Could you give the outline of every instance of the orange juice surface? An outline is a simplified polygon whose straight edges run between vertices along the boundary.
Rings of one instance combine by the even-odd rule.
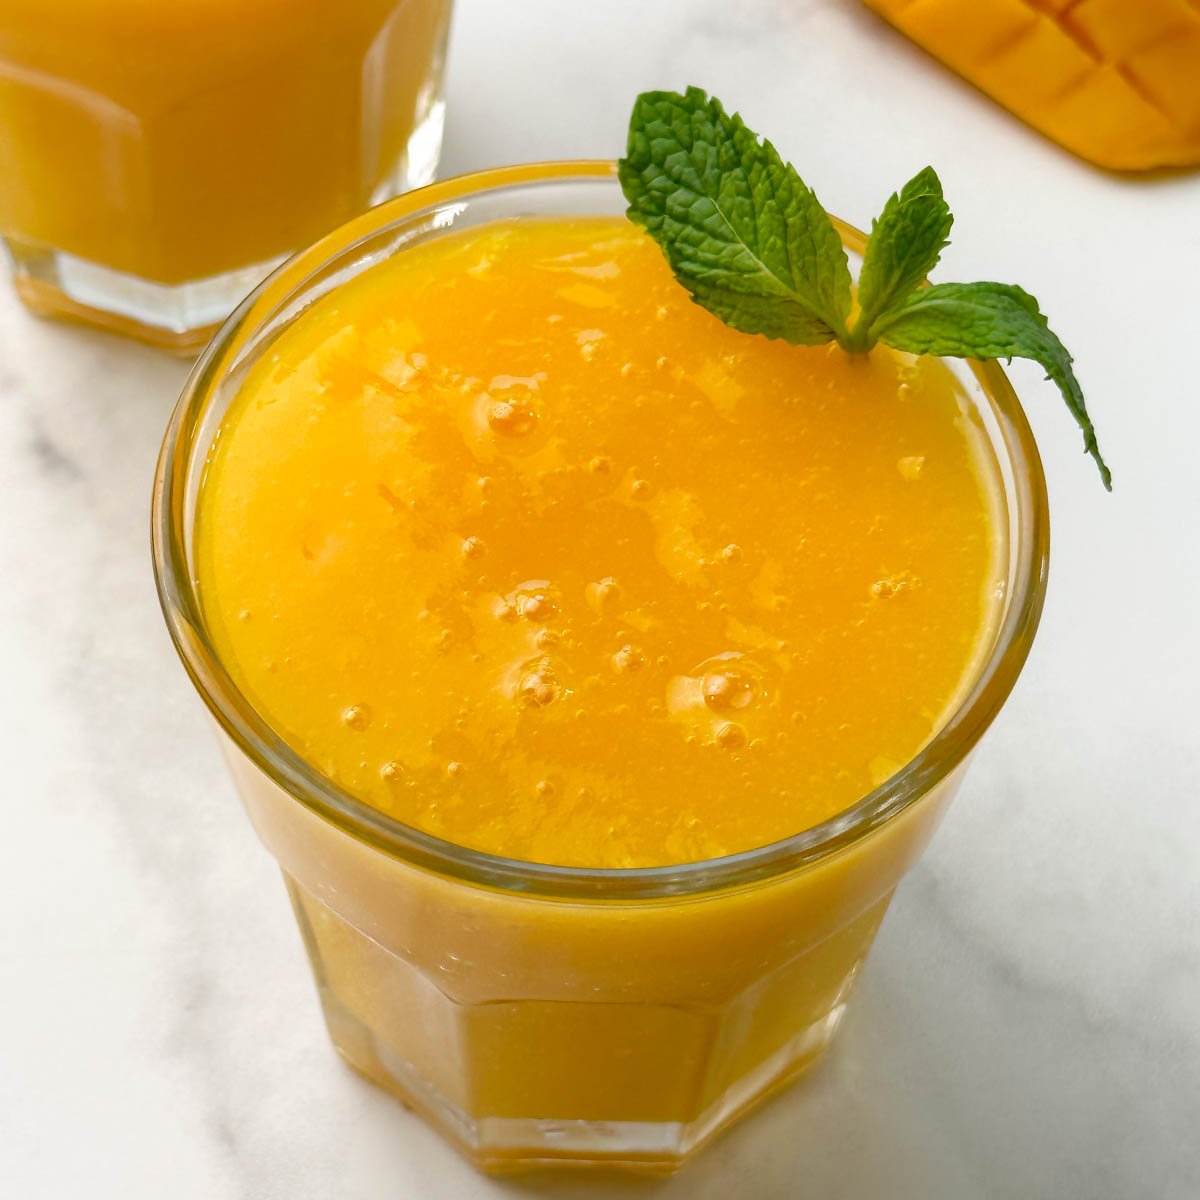
[[[213,446],[199,502],[196,567],[215,647],[244,692],[290,745],[343,788],[387,814],[441,837],[498,854],[557,864],[624,867],[695,861],[769,843],[835,815],[896,771],[931,737],[961,692],[993,629],[1001,547],[995,464],[954,378],[941,363],[879,349],[855,358],[834,347],[798,348],[735,332],[691,303],[646,235],[618,218],[516,220],[442,236],[366,272],[308,310],[251,371]]]

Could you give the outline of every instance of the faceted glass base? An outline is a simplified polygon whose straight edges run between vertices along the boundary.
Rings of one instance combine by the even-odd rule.
[[[473,976],[450,971],[462,957],[425,968],[351,925],[284,874],[289,893],[308,950],[332,1042],[352,1067],[426,1118],[478,1168],[497,1173],[547,1166],[601,1166],[657,1174],[670,1174],[728,1124],[811,1066],[833,1038],[865,952],[886,907],[888,897],[838,934],[714,1003],[665,1002],[661,997],[632,998],[596,985],[583,987],[584,1000],[555,1000],[513,971],[500,993]],[[556,973],[571,975],[565,959]]]
[[[654,1175],[672,1175],[723,1129],[798,1078],[813,1065],[832,1040],[846,1007],[843,999],[823,1019],[806,1027],[781,1049],[742,1078],[692,1121],[635,1121],[471,1116],[447,1101],[410,1063],[381,1041],[363,1023],[339,1005],[336,997],[323,988],[321,995],[327,1025],[335,1048],[351,1067],[426,1119],[479,1169],[496,1174],[550,1167],[604,1167]]]
[[[3,239],[11,259],[16,294],[30,310],[42,316],[75,321],[127,336],[183,355],[199,350],[230,311],[283,259],[278,258],[202,280],[176,285],[160,285],[80,259],[65,253],[26,244],[14,239]]]
[[[16,293],[26,306],[39,315],[80,322],[113,331],[183,355],[202,348],[214,330],[255,286],[287,256],[278,256],[224,273],[179,284],[156,283],[14,237],[0,239],[9,255]],[[404,156],[369,198],[372,205],[432,181],[440,153],[444,120],[444,103],[436,100],[408,140]]]

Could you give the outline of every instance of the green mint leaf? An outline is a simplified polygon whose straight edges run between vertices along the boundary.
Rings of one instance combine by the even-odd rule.
[[[988,282],[962,284],[950,283],[934,285],[916,292],[900,307],[884,314],[872,324],[871,335],[896,349],[912,353],[983,359],[1022,357],[1038,362],[1057,386],[1083,434],[1085,451],[1094,459],[1106,489],[1111,491],[1111,474],[1101,454],[1080,386],[1072,370],[1072,357],[1048,325],[1035,299],[1017,286]]]
[[[619,165],[619,178],[629,205],[628,215],[658,241],[676,275],[698,303],[735,328],[800,344],[818,344],[847,338],[846,321],[851,305],[851,281],[846,253],[834,225],[810,189],[770,144],[749,130],[738,115],[727,115],[719,101],[693,86],[683,94],[665,91],[643,93],[636,101],[630,123],[627,152]]]
[[[810,189],[771,145],[699,88],[682,93],[659,91],[640,94],[631,115],[626,156],[618,164],[630,219],[645,228],[661,246],[677,278],[697,302],[735,329],[808,346],[836,341],[848,352],[868,352],[878,340],[909,353],[982,359],[1022,357],[1038,361],[1061,392],[1107,489],[1112,486],[1068,351],[1047,324],[1034,299],[1019,287],[994,283],[922,285],[943,251],[953,221],[935,171],[927,166],[888,200],[868,239],[859,284],[859,312],[853,330],[846,327],[852,301],[849,266],[840,235]]]
[[[903,303],[935,267],[948,240],[953,218],[944,200],[940,182],[932,167],[926,167],[888,200],[880,216],[873,222],[860,273],[858,288],[860,315],[851,336],[859,349],[867,349],[870,326],[880,314]]]

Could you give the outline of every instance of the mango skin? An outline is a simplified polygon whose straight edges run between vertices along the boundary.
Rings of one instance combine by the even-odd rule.
[[[1200,165],[1200,0],[863,0],[908,37],[1017,116],[1065,148],[1100,167],[1131,171]]]

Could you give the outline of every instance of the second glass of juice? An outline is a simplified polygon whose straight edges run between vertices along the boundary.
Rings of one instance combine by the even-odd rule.
[[[735,333],[689,302],[647,237],[627,222],[609,163],[516,167],[435,186],[362,216],[290,263],[242,306],[201,360],[168,430],[154,496],[156,565],[165,614],[184,663],[222,730],[222,744],[256,830],[279,861],[310,956],[333,1043],[354,1067],[422,1112],[477,1164],[492,1170],[563,1161],[670,1172],[734,1117],[799,1073],[827,1047],[895,887],[928,840],[975,744],[1007,695],[1026,657],[1043,601],[1047,545],[1044,481],[1027,423],[999,367],[788,346]]]
[[[178,350],[202,346],[212,329],[278,261],[372,204],[433,179],[442,137],[442,66],[452,0],[85,0],[6,0],[0,7],[0,234],[20,297],[36,311],[88,321]]]

